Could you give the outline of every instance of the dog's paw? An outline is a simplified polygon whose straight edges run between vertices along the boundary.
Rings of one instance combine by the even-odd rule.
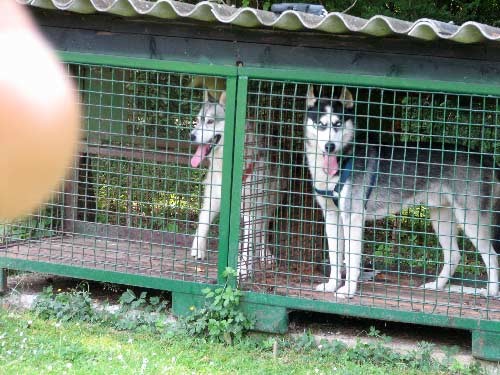
[[[196,247],[194,243],[193,246],[191,249],[191,256],[196,259],[201,260],[205,259],[206,255],[206,251],[197,246]]]
[[[444,287],[440,287],[437,280],[421,285],[420,288],[421,289],[429,290],[432,291],[436,291],[444,289],[442,288]]]
[[[197,260],[204,260],[206,256],[205,257],[205,253],[200,251],[196,249],[192,249],[191,252],[191,256]]]
[[[316,291],[327,292],[334,292],[337,290],[339,286],[337,281],[330,281],[327,283],[323,283],[316,286],[315,289]]]
[[[499,294],[498,285],[499,284],[495,285],[488,285],[488,288],[484,288],[479,291],[482,296],[486,298],[500,298]]]
[[[344,286],[338,289],[335,294],[338,300],[339,299],[344,299],[353,298],[355,293],[355,289],[354,291],[353,288],[349,288],[349,286],[348,285],[344,285]]]

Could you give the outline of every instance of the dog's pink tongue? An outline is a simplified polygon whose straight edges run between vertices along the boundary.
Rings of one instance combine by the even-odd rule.
[[[328,175],[333,176],[337,174],[338,170],[338,164],[336,156],[334,155],[325,154],[324,157],[324,168],[327,172]]]
[[[195,153],[191,159],[191,165],[193,168],[197,168],[201,163],[206,156],[208,152],[210,145],[206,144],[203,144],[199,145]]]

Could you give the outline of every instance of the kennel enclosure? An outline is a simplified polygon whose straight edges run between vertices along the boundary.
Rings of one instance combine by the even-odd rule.
[[[280,16],[257,10],[239,10],[207,2],[194,6],[168,1],[150,3],[128,0],[27,1],[42,30],[63,58],[68,74],[76,81],[83,110],[83,134],[79,154],[54,199],[32,217],[0,226],[0,266],[4,269],[18,269],[155,288],[172,291],[174,313],[183,314],[203,303],[202,288],[223,283],[222,272],[229,266],[238,270],[243,242],[251,242],[249,274],[238,281],[245,293],[244,309],[255,317],[259,329],[285,332],[288,312],[295,309],[471,330],[473,351],[476,357],[500,360],[500,299],[481,296],[487,275],[480,255],[462,232],[466,217],[456,234],[462,261],[444,292],[419,288],[436,278],[444,263],[441,248],[430,223],[428,206],[417,204],[364,225],[362,275],[359,291],[353,299],[337,299],[333,293],[316,289],[328,276],[328,255],[322,213],[315,201],[311,175],[304,160],[304,117],[309,84],[326,98],[333,98],[338,87],[347,86],[354,96],[354,114],[358,129],[384,143],[398,142],[418,151],[430,143],[446,145],[452,152],[499,163],[498,131],[500,87],[498,29],[472,23],[461,27],[428,20],[412,23],[379,17],[365,22],[338,13],[323,17],[292,12]],[[190,255],[203,199],[203,180],[210,162],[193,167],[192,159],[196,148],[189,139],[207,90],[217,99],[225,90],[226,96],[221,178],[209,182],[208,186],[221,188],[220,211],[209,232],[205,260]],[[279,194],[279,201],[267,201],[265,213],[255,214],[264,194]],[[246,216],[257,230],[247,239],[242,228]],[[494,173],[494,166],[484,166],[480,173]],[[443,168],[453,167],[453,160],[443,160]],[[265,183],[276,177],[286,184]],[[465,189],[463,197],[479,200]],[[481,207],[482,212],[493,211],[494,207]],[[249,174],[261,177],[250,181]],[[5,270],[1,279],[5,288]]]

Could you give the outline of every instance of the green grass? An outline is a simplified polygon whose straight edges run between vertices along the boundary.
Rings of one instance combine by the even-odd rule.
[[[359,345],[351,351],[339,346],[337,351],[334,345],[328,350],[318,350],[306,334],[293,344],[285,338],[262,335],[254,335],[245,338],[241,343],[231,346],[213,343],[170,332],[161,335],[126,331],[118,331],[102,325],[79,322],[60,322],[38,318],[32,312],[16,312],[0,309],[0,366],[2,374],[173,374],[195,373],[200,374],[329,374],[333,373],[348,374],[412,374],[479,373],[470,369],[461,373],[458,366],[445,368],[430,364],[421,367],[416,360],[409,364],[386,352],[377,353],[376,346]],[[272,342],[276,339],[280,343],[276,358],[273,354]]]

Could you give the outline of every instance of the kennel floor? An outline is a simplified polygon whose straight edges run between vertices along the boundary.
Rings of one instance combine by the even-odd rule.
[[[0,248],[0,256],[15,259],[21,259],[142,275],[212,284],[217,281],[217,252],[209,252],[206,260],[196,261],[190,255],[191,236],[181,234],[174,237],[173,243],[165,244],[156,244],[139,240],[121,239],[122,240],[80,235],[66,235],[27,241],[6,246]],[[378,307],[404,311],[421,312],[457,317],[500,321],[500,299],[486,298],[468,291],[471,288],[463,288],[456,291],[430,291],[410,286],[410,280],[400,275],[392,281],[381,273],[374,280],[361,282],[359,292],[354,298],[347,300],[338,300],[338,302],[371,307]],[[322,276],[310,274],[306,275],[280,271],[280,267],[256,265],[254,275],[241,283],[242,289],[270,294],[333,302],[337,301],[333,293],[313,290],[317,284],[326,281]],[[208,248],[214,248],[215,240]]]
[[[480,295],[478,291],[473,288],[454,285],[448,290],[441,291],[427,290],[417,287],[409,286],[415,281],[404,275],[397,276],[381,273],[376,276],[374,280],[360,282],[358,291],[352,299],[338,299],[333,292],[321,291],[316,291],[315,288],[318,284],[328,282],[327,278],[314,275],[301,275],[285,272],[265,270],[256,271],[253,280],[242,283],[243,289],[277,295],[298,297],[306,299],[344,303],[369,307],[377,307],[394,310],[429,313],[457,317],[500,321],[500,296],[496,298],[486,298]],[[421,285],[420,281],[415,285]]]
[[[8,246],[0,247],[0,256],[16,259],[21,259],[96,269],[179,280],[206,283],[215,283],[217,278],[217,258],[216,254],[209,252],[207,259],[202,261],[192,258],[190,252],[192,237],[187,235],[180,234],[172,237],[172,243],[166,244],[156,244],[136,239],[121,239],[79,235],[66,235],[27,241]]]

